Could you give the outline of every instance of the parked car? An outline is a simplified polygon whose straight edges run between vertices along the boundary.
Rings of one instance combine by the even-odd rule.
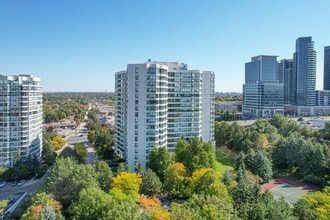
[[[21,180],[16,184],[19,186],[21,186],[25,184],[26,180]]]
[[[6,181],[2,181],[1,183],[0,181],[0,188],[6,185],[8,183]]]
[[[16,198],[13,198],[9,199],[9,205],[14,204],[12,203],[16,202],[17,199]]]
[[[16,181],[14,181],[11,185],[12,187],[16,186],[18,182]]]

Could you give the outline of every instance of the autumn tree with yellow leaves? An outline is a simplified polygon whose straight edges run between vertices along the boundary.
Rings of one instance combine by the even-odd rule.
[[[137,199],[139,195],[139,191],[142,180],[141,176],[138,174],[126,172],[122,172],[118,174],[117,175],[117,176],[113,178],[113,180],[111,190],[113,191],[117,191],[120,193],[122,193],[127,196],[132,198]]]
[[[51,142],[53,144],[55,148],[55,150],[58,150],[62,148],[66,145],[67,141],[61,137],[57,135],[57,136],[54,137]]]

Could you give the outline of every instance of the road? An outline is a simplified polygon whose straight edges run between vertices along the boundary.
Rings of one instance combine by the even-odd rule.
[[[90,147],[87,147],[86,163],[86,164],[90,164],[94,166],[98,164],[98,160],[97,155],[94,148]]]
[[[88,144],[87,133],[87,131],[86,122],[82,122],[78,128],[77,128],[75,132],[73,132],[69,133],[66,137],[67,143],[70,145],[75,145],[80,143],[83,144]]]
[[[8,182],[4,187],[0,188],[0,201],[7,199],[16,198],[19,192],[25,192],[29,195],[33,194],[39,187],[45,179],[47,175],[46,173],[43,177],[37,180],[32,180],[26,181],[26,183],[22,186],[11,186],[11,182]]]
[[[72,147],[77,144],[84,144],[87,148],[86,160],[86,164],[97,165],[98,161],[97,155],[94,148],[90,147],[89,144],[87,137],[88,133],[87,127],[85,122],[82,122],[75,132],[70,133],[66,138],[68,146],[66,147]]]

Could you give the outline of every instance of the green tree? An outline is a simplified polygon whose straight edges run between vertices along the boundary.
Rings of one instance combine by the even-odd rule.
[[[230,203],[232,202],[232,199],[229,194],[227,188],[223,182],[221,182],[221,177],[220,173],[214,171],[214,170],[210,170],[200,177],[197,183],[195,188],[194,193],[202,195],[206,195],[219,197]]]
[[[268,158],[264,155],[262,151],[257,151],[252,169],[251,168],[252,173],[261,177],[265,182],[269,182],[272,178],[273,173],[272,172],[271,164]]]
[[[147,164],[147,168],[149,168],[154,172],[155,172],[162,182],[164,182],[166,172],[170,167],[172,164],[172,159],[171,154],[167,151],[165,147],[161,147],[159,148],[155,148],[152,150],[151,151],[149,156],[149,160]]]
[[[231,135],[230,132],[230,125],[229,125],[224,121],[220,121],[222,122],[215,122],[215,128],[214,126],[215,134],[215,138],[217,145],[227,145],[227,141],[229,136]]]
[[[114,150],[114,136],[108,131],[102,129],[102,130],[96,133],[96,136],[94,145],[96,150],[98,154],[102,156],[102,158],[107,159],[113,159],[114,155],[115,155]]]
[[[176,198],[185,198],[187,197],[185,188],[186,188],[185,182],[186,174],[186,170],[185,166],[181,163],[174,163],[167,171],[165,175],[164,187],[169,196]]]
[[[97,187],[91,187],[84,189],[80,192],[78,201],[73,204],[71,210],[74,219],[84,219],[88,220],[101,219],[118,220],[116,219],[129,220],[136,220],[141,218],[140,213],[140,208],[133,199],[129,199],[123,200],[116,198],[106,193]]]
[[[70,209],[70,213],[71,212],[74,219],[83,219],[87,220],[102,219],[107,219],[108,213],[108,211],[112,209],[112,206],[114,202],[112,197],[97,187],[89,187],[87,188],[82,190],[79,194],[79,199],[74,203]]]
[[[174,202],[171,205],[171,212],[170,219],[173,220],[180,220],[184,219],[188,220],[192,219],[201,220],[202,218],[200,217],[197,209],[193,209],[183,204],[179,204]]]
[[[236,156],[235,161],[235,170],[237,170],[244,165],[244,170],[245,168],[245,160],[246,156],[243,151],[239,151],[241,152]],[[248,159],[247,161],[249,164],[249,165],[254,163],[254,158],[252,158],[252,162],[251,163]]]
[[[83,164],[85,163],[85,158],[80,156],[81,155],[78,155],[76,151],[74,149],[67,147],[62,150],[60,155],[59,156],[59,157],[66,158],[70,158],[70,157],[77,161],[78,163]]]
[[[260,194],[260,189],[259,185],[255,184],[247,177],[246,172],[244,166],[240,166],[238,170],[237,181],[238,182],[237,186],[233,192],[233,196],[234,200],[237,205],[248,204],[253,204],[259,196]]]
[[[52,165],[54,163],[57,156],[54,145],[50,142],[52,141],[45,140],[43,137],[43,145],[42,158],[43,162],[49,165]],[[43,136],[45,137],[45,135]]]
[[[246,154],[246,155],[240,152],[239,157],[244,160],[244,164],[247,166],[245,167],[249,169],[253,169],[253,168],[255,161],[256,153],[254,149],[253,148],[249,148]]]
[[[281,137],[277,143],[275,145],[272,152],[272,160],[275,167],[282,168],[287,168],[289,163],[285,155],[286,155],[287,139],[282,137]]]
[[[43,164],[39,166],[38,166],[35,171],[35,176],[36,178],[40,178],[47,172],[48,168],[49,168],[47,164]]]
[[[292,135],[292,133],[295,133],[300,131],[300,128],[298,124],[293,120],[286,117],[282,115],[274,115],[269,121],[270,124],[277,128],[279,134],[280,134],[284,137],[288,137]]]
[[[251,136],[250,138],[256,143],[258,139],[260,134],[265,134],[267,137],[267,142],[268,140],[270,144],[276,143],[276,142],[280,136],[278,133],[277,128],[272,125],[271,124],[268,120],[269,119],[258,119],[260,120],[255,120],[257,121],[246,129],[248,129]]]
[[[111,170],[107,163],[103,161],[100,161],[97,166],[96,169],[96,179],[97,179],[102,190],[106,192],[109,192],[110,188],[110,185],[112,181],[113,175]]]
[[[119,163],[117,170],[117,174],[120,174],[121,172],[125,172],[126,170],[124,163]]]
[[[298,200],[297,204],[295,206],[295,213],[302,216],[305,218],[310,215],[313,216],[317,216],[317,219],[330,219],[330,186],[328,186],[324,188],[322,192],[317,192],[309,193],[303,196],[302,200],[304,200],[307,202],[302,202]],[[301,208],[305,208],[307,210],[302,211]]]
[[[184,219],[208,219],[212,220],[231,219],[237,219],[235,211],[231,203],[228,202],[220,197],[208,195],[196,195],[191,198],[185,203],[181,204],[172,203],[171,208],[171,219],[175,220]]]
[[[89,117],[87,118],[91,120],[95,123],[99,122],[98,121],[98,114],[99,110],[94,108],[90,110],[89,111],[87,116]]]
[[[298,217],[299,220],[304,220],[317,219],[317,215],[315,210],[313,208],[312,204],[309,203],[306,199],[302,198],[295,203],[293,209],[294,215]]]
[[[6,208],[9,203],[9,200],[3,200],[1,201],[0,202],[0,217],[3,213],[4,208]]]
[[[231,125],[229,125],[224,122],[216,122],[215,125],[215,139],[217,143],[217,145],[225,145],[230,149],[232,149],[238,152],[243,150],[245,151],[248,149],[253,147],[253,145],[254,139],[251,138],[248,130],[240,126],[235,122]]]
[[[35,171],[32,167],[37,168],[35,167],[30,165],[31,161],[26,162],[28,163],[26,163],[21,160],[18,160],[14,165],[14,167],[9,170],[9,180],[12,180],[25,179],[33,177],[35,175]],[[32,158],[30,156],[29,160]]]
[[[322,176],[326,173],[327,167],[328,161],[329,163],[330,149],[326,146],[324,146],[318,143],[312,143],[309,141],[305,144],[307,144],[307,146],[304,153],[304,160],[300,165],[304,174],[307,175],[311,173]]]
[[[77,144],[74,146],[74,150],[77,156],[77,158],[80,163],[84,163],[84,164],[86,163],[86,159],[87,151],[86,146],[85,146],[82,144]]]
[[[211,143],[204,143],[198,138],[196,138],[192,139],[190,144],[188,144],[183,138],[178,141],[178,142],[176,146],[175,153],[175,161],[184,164],[187,170],[188,174],[190,174],[194,171],[201,168],[215,168],[216,161],[215,158],[215,150]]]
[[[288,203],[286,203],[282,197],[280,200],[275,200],[273,196],[270,192],[267,191],[266,193],[260,195],[255,204],[253,204],[249,207],[248,208],[246,219],[258,220],[261,219],[267,219],[290,220],[297,219],[293,214],[293,213]]]
[[[329,179],[327,174],[329,169],[330,155],[330,150],[328,147],[315,142],[309,139],[305,141],[304,137],[296,133],[289,137],[285,138],[281,138],[275,145],[273,149],[272,155],[272,159],[274,166],[281,168],[285,168],[290,169],[294,168],[303,176],[305,181],[308,182],[315,183],[319,185],[325,185]]]
[[[147,169],[147,171],[143,174],[141,187],[140,188],[140,193],[151,197],[160,195],[160,194],[162,191],[162,184],[159,178],[151,169]]]
[[[43,188],[45,192],[53,194],[55,199],[62,204],[64,209],[67,209],[71,204],[73,202],[77,201],[79,194],[81,190],[88,187],[93,186],[97,187],[98,183],[95,177],[95,173],[94,168],[90,165],[81,165],[77,163],[77,161],[72,158],[66,158],[58,157],[56,161],[49,174]]]
[[[230,186],[233,180],[232,176],[230,172],[231,171],[226,170],[223,175],[222,180],[224,184],[228,187]]]

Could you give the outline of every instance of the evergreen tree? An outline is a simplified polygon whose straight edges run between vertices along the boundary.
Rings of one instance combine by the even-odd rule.
[[[273,174],[272,171],[271,165],[269,159],[264,155],[262,151],[257,151],[254,162],[253,166],[251,169],[252,172],[256,175],[260,176],[264,181],[269,182],[269,180],[271,180]]]
[[[143,174],[142,183],[140,189],[140,193],[149,196],[159,196],[162,190],[162,184],[159,178],[151,169],[147,169],[147,171]]]
[[[121,172],[125,172],[126,170],[124,163],[119,163],[119,165],[117,169],[117,174],[120,174]]]
[[[222,180],[227,187],[228,187],[230,186],[232,181],[232,177],[230,171],[226,170],[223,175],[223,176]]]

